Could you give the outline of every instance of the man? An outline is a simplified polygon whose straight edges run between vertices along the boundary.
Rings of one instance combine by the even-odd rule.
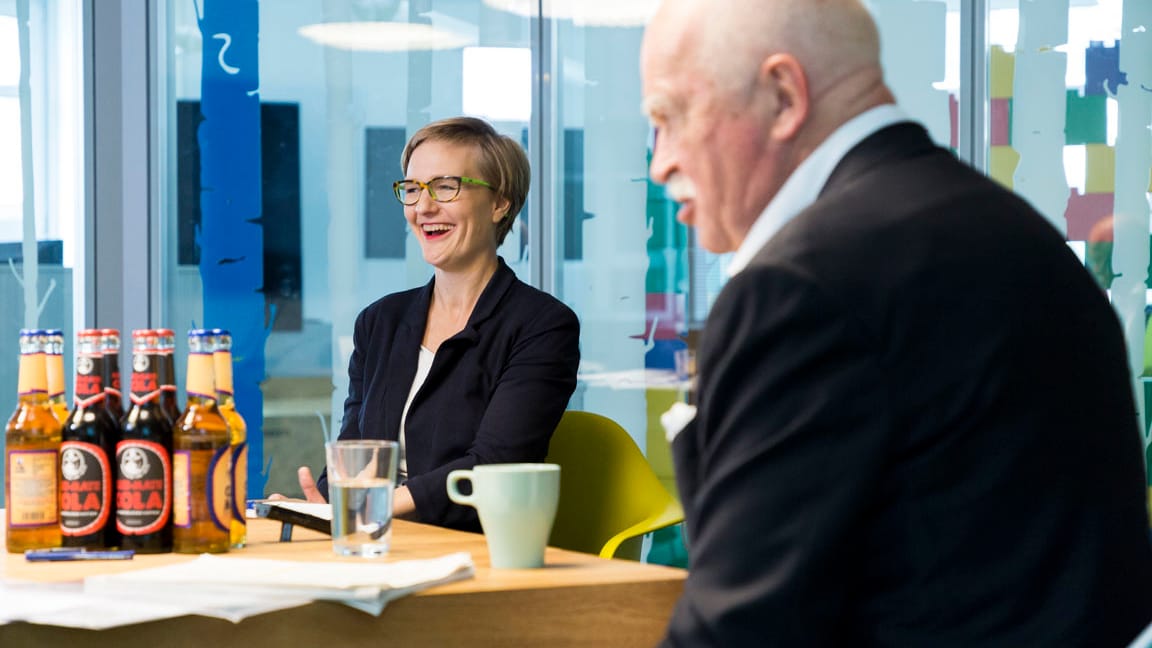
[[[668,646],[1125,646],[1152,618],[1152,563],[1137,420],[1121,331],[1109,303],[1056,231],[1026,203],[956,160],[898,110],[881,74],[877,28],[858,0],[665,0],[646,33],[641,56],[645,105],[658,134],[650,172],[681,203],[680,220],[695,228],[701,244],[715,253],[733,251],[729,281],[713,306],[699,349],[698,412],[672,443],[685,515],[690,574],[666,636]]]

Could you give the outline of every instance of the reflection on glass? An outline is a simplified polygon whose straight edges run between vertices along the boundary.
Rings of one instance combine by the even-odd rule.
[[[14,332],[22,328],[61,328],[64,341],[64,376],[72,376],[74,316],[82,317],[85,296],[72,288],[83,285],[83,199],[82,66],[81,9],[79,0],[31,0],[18,3],[0,3],[0,305],[0,331]],[[10,359],[19,357],[16,335],[0,335],[0,357]],[[16,373],[0,371],[0,394],[16,394]],[[4,476],[4,466],[0,463],[0,481]],[[18,17],[17,10],[28,13]]]
[[[1009,2],[991,12],[989,57],[991,137],[990,145],[991,175],[1035,203],[1067,240],[1103,289],[1107,290],[1124,326],[1133,374],[1142,380],[1137,395],[1145,431],[1148,427],[1146,400],[1152,393],[1152,361],[1148,346],[1149,260],[1149,179],[1152,174],[1152,96],[1148,91],[1152,84],[1152,4],[1144,0],[1098,0],[1069,7],[1058,3]]]
[[[401,176],[400,154],[407,137],[432,120],[469,112],[490,118],[501,132],[527,144],[531,114],[529,19],[480,5],[436,0],[422,3],[287,0],[258,3],[257,83],[250,90],[259,104],[259,174],[247,186],[255,201],[263,242],[251,255],[263,258],[259,291],[267,340],[254,351],[265,364],[258,387],[263,406],[251,412],[237,387],[237,406],[249,423],[262,422],[262,435],[250,431],[249,493],[253,498],[267,492],[299,492],[294,468],[307,464],[317,475],[324,464],[322,441],[340,427],[355,316],[368,304],[386,294],[423,284],[431,274],[408,230],[391,184]],[[202,147],[205,129],[220,125],[205,113],[211,79],[205,66],[242,66],[214,33],[201,33],[203,15],[222,16],[248,3],[168,0],[173,29],[168,36],[174,102],[166,121],[175,148],[170,154],[172,200],[163,269],[166,292],[163,320],[175,326],[224,326],[205,317],[222,305],[203,280],[203,218],[229,159],[208,160]],[[530,281],[526,233],[536,215],[527,207],[499,252],[522,279]],[[451,36],[434,42],[416,40],[413,30]],[[236,345],[262,331],[240,332],[232,326]],[[232,34],[230,51],[243,46],[241,34]],[[210,242],[233,245],[225,231]]]

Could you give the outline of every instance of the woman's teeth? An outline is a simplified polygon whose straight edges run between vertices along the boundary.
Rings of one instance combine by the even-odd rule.
[[[438,236],[452,230],[455,227],[445,224],[427,224],[422,226],[422,231],[427,235]]]

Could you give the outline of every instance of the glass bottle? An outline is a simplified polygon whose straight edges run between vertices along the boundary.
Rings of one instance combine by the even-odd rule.
[[[63,427],[60,460],[60,520],[63,546],[98,548],[110,548],[118,545],[115,521],[112,460],[119,435],[119,426],[106,407],[107,397],[103,383],[102,332],[96,329],[86,329],[79,332],[75,367],[74,408]]]
[[[160,553],[172,551],[173,546],[172,510],[173,506],[173,478],[172,463],[173,435],[172,424],[162,405],[162,387],[158,372],[165,361],[160,350],[159,331],[137,330],[132,333],[132,372],[130,386],[130,407],[123,421],[121,438],[116,447],[117,501],[117,530],[122,535],[121,546],[142,553]]]
[[[193,329],[188,332],[189,351],[187,364],[186,407],[174,427],[173,454],[173,551],[181,553],[220,553],[229,550],[231,517],[230,474],[231,459],[230,444],[231,434],[226,421],[219,411],[215,397],[213,355],[215,344],[214,336],[204,329]]]
[[[47,340],[46,357],[46,366],[49,402],[55,416],[63,425],[69,416],[69,408],[65,392],[64,359],[63,355],[64,341],[63,332],[59,329],[49,329],[45,331]]]
[[[165,413],[169,416],[170,422],[174,424],[181,414],[181,409],[178,402],[178,392],[175,377],[176,373],[174,360],[175,346],[175,333],[170,329],[155,329],[158,337],[158,348],[161,362],[158,366],[158,370],[162,394],[162,406]]]
[[[100,348],[104,362],[104,388],[108,397],[106,406],[114,419],[119,422],[125,413],[122,399],[120,367],[119,359],[121,342],[119,329],[104,328],[100,329],[101,337],[101,343]]]
[[[24,329],[19,334],[20,355],[17,406],[6,427],[5,463],[6,545],[9,552],[17,553],[28,549],[56,547],[61,544],[58,492],[61,426],[48,405],[44,330]]]
[[[246,423],[236,408],[234,397],[233,378],[232,337],[229,331],[222,329],[212,329],[216,342],[214,354],[215,387],[220,411],[229,425],[231,433],[230,443],[232,459],[231,481],[232,497],[232,519],[230,536],[232,549],[244,547],[246,543],[246,525],[247,465],[248,446],[246,441],[247,431]]]

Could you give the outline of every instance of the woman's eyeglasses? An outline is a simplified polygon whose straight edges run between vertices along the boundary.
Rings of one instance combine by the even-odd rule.
[[[397,199],[403,204],[409,206],[415,205],[419,200],[421,190],[427,190],[430,196],[434,201],[444,203],[456,200],[464,184],[494,188],[487,182],[473,178],[461,176],[442,176],[431,179],[427,183],[416,180],[401,180],[393,183],[394,192]]]

